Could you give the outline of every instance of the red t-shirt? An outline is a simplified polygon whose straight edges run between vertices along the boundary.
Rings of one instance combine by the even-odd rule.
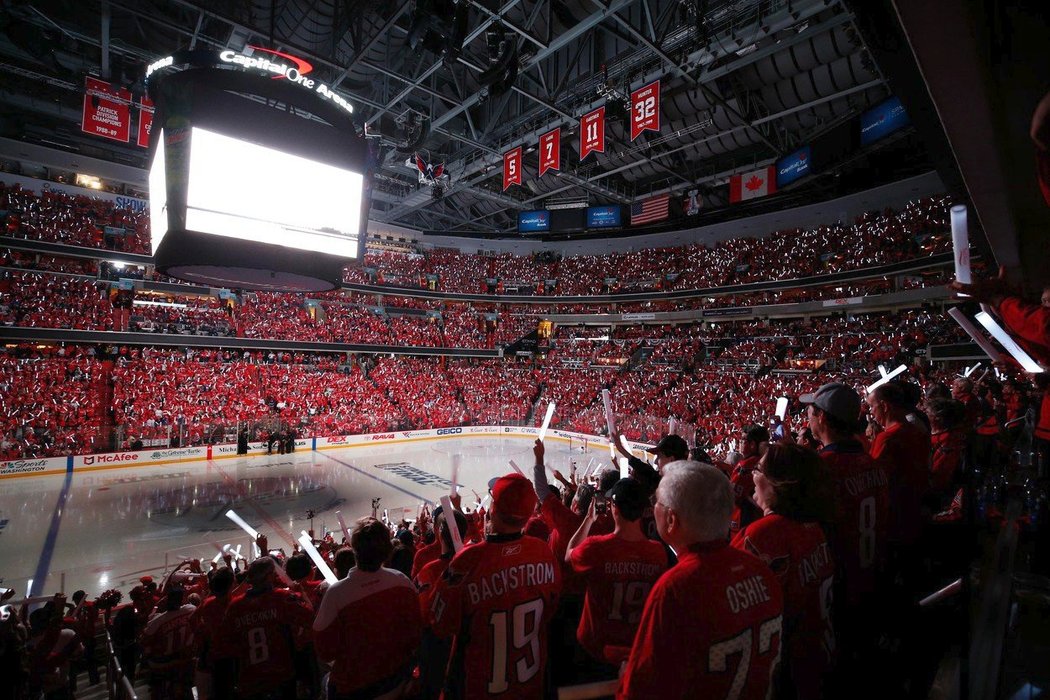
[[[617,699],[650,699],[738,698],[742,700],[765,700],[769,695],[772,677],[781,656],[783,598],[779,584],[768,567],[754,556],[729,547],[727,541],[697,545],[680,554],[678,563],[658,579],[645,605],[639,628],[617,694]]]
[[[240,695],[245,696],[263,693],[295,678],[293,638],[298,630],[309,629],[313,619],[313,610],[302,596],[286,589],[256,590],[252,589],[230,601],[216,640],[215,658],[235,658],[238,663],[237,687]]]
[[[829,543],[836,566],[839,595],[835,604],[850,608],[860,605],[876,589],[876,574],[885,558],[889,520],[889,488],[886,474],[856,440],[824,446],[820,452],[834,485],[836,509],[834,519],[828,529]]]
[[[562,593],[566,595],[583,593],[584,585],[565,561],[567,546],[583,521],[583,516],[576,513],[553,494],[549,494],[542,504],[541,513],[550,530],[548,542],[557,562],[562,569],[563,582]],[[614,528],[610,515],[599,516],[591,528],[590,535],[609,534]]]
[[[890,500],[892,507],[890,511],[889,536],[891,542],[914,544],[920,538],[923,523],[922,512],[922,501],[929,488],[929,480],[931,445],[929,433],[910,422],[903,421],[883,430],[877,435],[872,446],[871,455],[882,467],[888,479]]]
[[[489,535],[484,542],[465,547],[453,559],[434,593],[431,620],[434,633],[439,637],[456,636],[444,696],[448,700],[462,700],[497,696],[504,700],[530,700],[543,696],[548,629],[561,586],[561,570],[547,544],[535,538],[521,535]]]
[[[417,575],[422,568],[439,557],[441,553],[441,544],[436,538],[435,541],[416,550],[413,559],[411,574],[413,578]]]
[[[668,556],[662,544],[653,540],[629,541],[612,534],[588,536],[581,544],[572,550],[571,561],[573,570],[581,575],[586,587],[584,607],[577,632],[577,637],[582,647],[595,658],[613,664],[622,663],[633,641],[645,602],[653,585],[668,567]]]
[[[331,681],[339,693],[349,694],[394,676],[400,671],[404,671],[420,645],[423,626],[416,589],[410,580],[398,571],[382,568],[374,572],[367,572],[354,567],[346,578],[331,585],[323,598],[313,625],[317,653],[324,660],[333,662]]]
[[[754,522],[734,539],[733,546],[756,556],[768,565],[779,580],[784,597],[784,664],[790,681],[797,690],[800,698],[821,698],[824,677],[831,668],[835,651],[835,640],[832,622],[832,611],[834,567],[830,549],[821,526],[815,522],[801,522],[771,513]]]

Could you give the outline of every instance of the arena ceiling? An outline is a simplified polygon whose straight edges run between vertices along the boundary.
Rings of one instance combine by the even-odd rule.
[[[50,2],[8,2],[0,12],[0,133],[144,168],[145,151],[99,142],[78,132],[85,75],[102,76],[141,93],[144,65],[179,48],[232,48],[260,45],[292,53],[311,62],[319,79],[333,83],[352,103],[380,149],[370,218],[417,229],[488,232],[512,230],[518,210],[544,207],[562,200],[628,204],[664,192],[683,194],[697,188],[709,208],[724,205],[730,173],[767,164],[888,97],[891,91],[858,30],[854,12],[864,4],[830,0],[230,0],[54,0]],[[660,78],[663,127],[631,142],[624,104],[631,90]],[[607,107],[606,152],[579,162],[578,117],[603,104]],[[535,149],[539,135],[561,126],[563,147],[561,172],[538,177]],[[416,151],[433,162],[444,162],[451,183],[439,198],[429,186],[420,187],[412,158]],[[502,153],[520,145],[525,150],[523,186],[502,190]]]

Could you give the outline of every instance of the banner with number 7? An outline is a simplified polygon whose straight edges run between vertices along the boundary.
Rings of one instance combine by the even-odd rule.
[[[522,185],[522,179],[521,169],[522,163],[522,147],[520,146],[504,154],[503,171],[503,190],[506,191],[511,184]]]
[[[560,126],[540,136],[539,141],[539,176],[542,177],[547,170],[560,171]]]
[[[631,93],[631,141],[635,140],[643,131],[648,130],[660,131],[660,81],[657,80]]]

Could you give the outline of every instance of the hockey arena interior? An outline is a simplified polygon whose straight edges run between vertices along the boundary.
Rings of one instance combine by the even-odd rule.
[[[1050,690],[1050,66],[1044,58],[1050,18],[1044,2],[856,0],[15,0],[0,6],[0,700],[227,700],[836,699],[1029,700]]]

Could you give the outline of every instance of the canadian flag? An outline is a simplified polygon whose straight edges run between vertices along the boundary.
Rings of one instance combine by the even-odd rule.
[[[775,166],[771,165],[754,171],[730,176],[730,202],[734,203],[766,196],[776,192],[776,171]]]

